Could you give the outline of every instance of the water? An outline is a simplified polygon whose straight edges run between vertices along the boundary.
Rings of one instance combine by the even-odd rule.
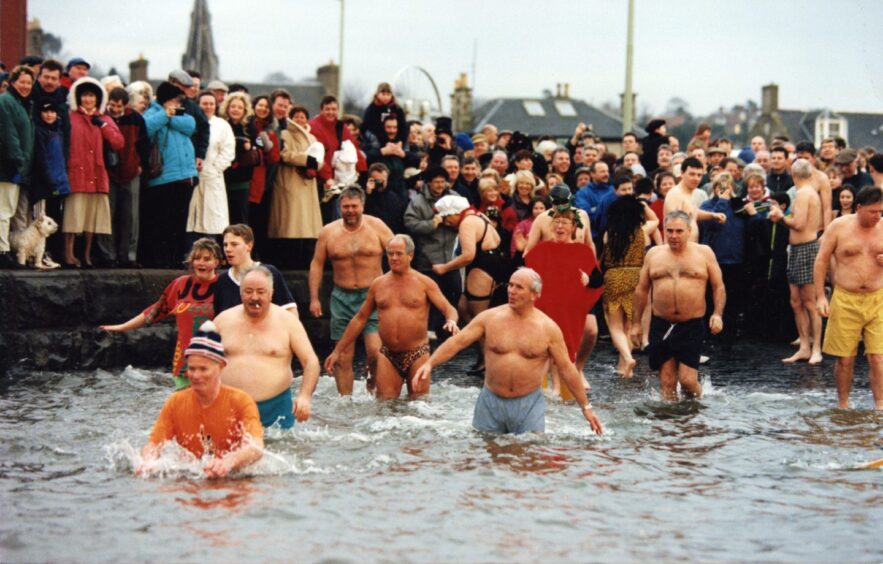
[[[602,437],[592,435],[577,408],[549,402],[546,436],[484,438],[470,429],[478,381],[462,374],[473,360],[466,354],[436,372],[429,400],[376,403],[358,383],[355,397],[338,398],[331,379],[323,376],[313,400],[314,418],[292,431],[269,431],[266,456],[245,475],[211,482],[198,477],[198,465],[181,462],[170,448],[163,457],[164,478],[134,478],[132,467],[169,389],[165,373],[141,368],[83,373],[6,373],[0,393],[0,558],[4,561],[236,560],[345,561],[628,561],[651,560],[881,561],[883,549],[879,527],[883,513],[883,473],[879,470],[854,471],[855,465],[883,456],[883,416],[872,412],[865,361],[859,361],[853,411],[835,409],[831,360],[822,367],[783,367],[775,360],[788,354],[787,348],[753,344],[718,353],[704,369],[706,395],[698,402],[663,404],[643,357],[633,381],[620,381],[613,373],[614,355],[603,342],[589,364],[594,404],[608,432]]]

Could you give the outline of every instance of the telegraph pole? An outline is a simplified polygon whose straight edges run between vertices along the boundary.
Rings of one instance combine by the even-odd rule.
[[[337,96],[340,115],[343,115],[344,111],[343,86],[343,65],[344,43],[344,6],[345,0],[340,0],[339,42],[339,51],[338,74]]]
[[[633,117],[634,111],[632,78],[633,64],[633,48],[634,14],[634,0],[628,0],[627,44],[626,61],[625,89],[621,106],[622,108],[622,114],[623,134],[632,131],[633,125]]]

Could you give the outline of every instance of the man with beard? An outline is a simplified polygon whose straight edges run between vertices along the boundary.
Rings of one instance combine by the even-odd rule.
[[[342,337],[346,327],[364,303],[370,283],[382,273],[381,262],[383,253],[393,234],[381,219],[363,214],[365,198],[364,192],[357,186],[351,186],[342,191],[339,197],[341,218],[326,225],[320,231],[309,273],[310,311],[315,318],[323,315],[319,295],[326,258],[331,259],[334,285],[330,298],[332,340],[339,341]],[[351,395],[353,386],[353,374],[352,365],[355,346],[351,344],[340,351],[334,376],[340,395]],[[369,320],[365,327],[364,338],[369,373],[374,374],[380,343],[376,313]]]
[[[273,275],[266,267],[257,266],[246,272],[241,285],[242,304],[217,315],[214,322],[225,344],[227,364],[221,374],[222,384],[245,391],[256,401],[262,424],[266,427],[276,424],[283,428],[292,428],[296,416],[298,421],[306,421],[311,413],[311,398],[319,377],[319,362],[303,326],[297,318],[271,302],[273,293]],[[290,390],[293,377],[291,366],[292,356],[296,355],[303,370],[303,379],[300,392],[293,404]]]

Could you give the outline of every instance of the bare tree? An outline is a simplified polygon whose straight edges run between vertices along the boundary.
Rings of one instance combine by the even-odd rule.
[[[343,89],[343,109],[344,113],[354,113],[361,114],[362,111],[369,102],[370,95],[368,90],[361,81],[346,82]]]
[[[274,71],[265,76],[264,82],[270,84],[293,84],[294,80],[282,71]]]

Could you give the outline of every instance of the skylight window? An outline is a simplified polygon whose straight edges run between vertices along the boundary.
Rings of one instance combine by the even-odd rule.
[[[531,100],[525,100],[523,103],[525,110],[529,116],[536,117],[542,117],[546,115],[544,109],[542,105],[539,101]]]
[[[564,100],[556,100],[554,103],[556,109],[560,116],[565,117],[576,117],[577,113],[571,102]]]

